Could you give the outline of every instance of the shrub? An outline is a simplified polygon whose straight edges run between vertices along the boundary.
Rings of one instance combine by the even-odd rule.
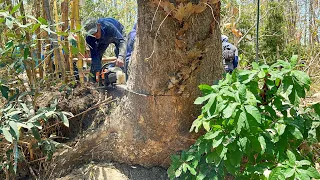
[[[203,104],[202,111],[198,118],[194,121],[190,131],[198,132],[203,126],[205,133],[190,148],[179,155],[172,156],[172,164],[168,170],[169,178],[190,179],[220,179],[230,176],[240,179],[301,179],[320,178],[320,173],[315,169],[314,156],[311,145],[319,141],[320,104],[314,104],[308,107],[300,107],[301,98],[305,98],[306,92],[310,87],[311,81],[306,73],[296,70],[297,64],[297,56],[293,56],[290,62],[280,60],[271,66],[254,63],[252,70],[235,70],[232,75],[228,74],[214,86],[204,85],[199,86],[205,96],[195,99],[195,104]]]

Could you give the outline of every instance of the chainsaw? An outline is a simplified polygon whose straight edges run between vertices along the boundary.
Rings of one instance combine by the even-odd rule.
[[[110,86],[114,88],[116,84],[124,84],[125,82],[125,74],[121,68],[115,66],[115,62],[109,62],[105,64],[104,64],[99,72],[96,72],[96,82],[100,83],[99,84],[99,86],[104,86],[106,90],[109,86]]]

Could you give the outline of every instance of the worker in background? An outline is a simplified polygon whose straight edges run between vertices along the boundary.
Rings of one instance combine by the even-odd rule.
[[[223,64],[226,72],[228,73],[232,73],[232,72],[238,65],[238,60],[239,62],[238,55],[238,49],[232,44],[228,42],[228,38],[226,35],[222,35],[221,37],[222,43],[222,52]]]
[[[124,67],[124,62],[126,55],[126,40],[124,28],[120,22],[113,18],[101,18],[99,19],[91,18],[86,20],[84,24],[84,28],[87,34],[86,41],[90,49],[91,59],[92,57],[92,62],[90,72],[95,76],[99,76],[99,72],[102,67],[101,61],[104,53],[108,47],[111,43],[115,44],[115,49],[114,51],[117,58],[115,65],[122,68]]]
[[[136,26],[137,24],[135,23],[133,28],[131,32],[128,35],[127,46],[127,50],[125,62],[125,69],[126,77],[128,80],[128,68],[132,53],[133,53],[135,40],[136,34]]]

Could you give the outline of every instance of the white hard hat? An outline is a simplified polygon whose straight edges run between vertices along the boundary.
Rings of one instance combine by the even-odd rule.
[[[222,35],[221,38],[222,42],[228,42],[228,37],[226,35]]]

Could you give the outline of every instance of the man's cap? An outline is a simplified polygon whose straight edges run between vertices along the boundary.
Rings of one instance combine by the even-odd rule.
[[[226,35],[222,35],[221,38],[222,42],[228,42],[228,37]]]
[[[95,18],[90,18],[86,20],[83,25],[84,29],[85,30],[87,34],[92,35],[98,31],[97,26],[97,19]]]

